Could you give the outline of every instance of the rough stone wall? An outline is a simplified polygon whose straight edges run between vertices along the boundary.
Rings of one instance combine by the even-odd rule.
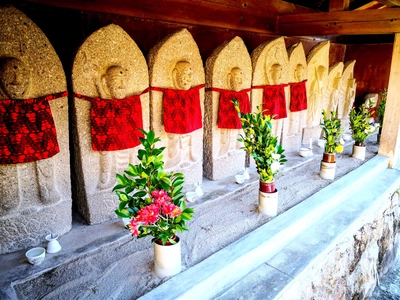
[[[396,257],[396,253],[400,240],[400,223],[399,194],[396,192],[388,197],[388,200],[375,213],[365,217],[364,225],[353,232],[350,232],[338,242],[335,248],[321,255],[317,262],[311,264],[298,276],[294,282],[281,292],[277,299],[369,299],[380,277],[387,272]]]

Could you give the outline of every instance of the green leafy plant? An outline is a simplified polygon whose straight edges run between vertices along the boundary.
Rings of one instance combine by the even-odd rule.
[[[376,127],[374,126],[373,111],[367,107],[365,103],[358,108],[354,107],[351,109],[349,114],[350,118],[350,128],[352,132],[352,137],[358,146],[363,146],[366,139],[378,130],[379,126]],[[374,103],[370,100],[369,107],[373,107]]]
[[[341,127],[341,121],[337,119],[335,111],[331,111],[329,117],[327,112],[324,109],[322,112],[323,117],[323,121],[320,125],[324,132],[324,138],[326,141],[324,152],[327,153],[333,154],[337,152],[339,153],[343,151],[343,147],[340,143],[340,137],[343,130]]]
[[[130,164],[123,174],[116,174],[116,179],[117,183],[112,190],[116,192],[120,202],[115,212],[120,218],[130,218],[131,220],[127,226],[133,236],[140,238],[150,235],[153,236],[152,242],[160,242],[164,245],[168,242],[172,244],[176,243],[175,238],[176,233],[188,229],[184,222],[191,220],[194,212],[192,208],[187,208],[184,199],[184,195],[182,192],[184,180],[184,175],[180,173],[168,173],[164,171],[164,165],[162,152],[166,147],[156,148],[155,146],[156,142],[160,141],[160,137],[155,137],[154,131],[148,131],[140,130],[145,135],[139,139],[144,148],[138,151],[139,164],[135,165]]]
[[[278,143],[278,138],[272,134],[272,120],[274,116],[271,116],[263,114],[262,107],[261,105],[257,107],[258,112],[252,113],[244,113],[240,112],[239,104],[235,98],[233,102],[238,113],[242,126],[244,134],[241,134],[238,140],[244,144],[242,148],[252,156],[256,164],[257,170],[260,176],[260,180],[266,182],[272,182],[279,171],[280,166],[287,162],[282,145]]]
[[[380,125],[380,129],[382,127],[383,123],[385,110],[386,104],[387,93],[387,89],[383,89],[379,94],[380,94],[381,98],[376,108],[376,116]]]

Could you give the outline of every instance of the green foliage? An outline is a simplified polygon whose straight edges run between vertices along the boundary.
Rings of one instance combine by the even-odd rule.
[[[373,111],[367,107],[364,102],[359,108],[354,107],[351,109],[349,114],[350,118],[350,128],[352,132],[352,137],[356,143],[364,143],[367,138],[377,131],[379,127],[374,127]],[[370,107],[373,107],[374,102],[370,101]]]
[[[180,173],[168,173],[164,171],[163,152],[166,147],[156,148],[155,144],[160,141],[160,137],[155,137],[154,131],[148,131],[141,130],[145,137],[139,139],[144,148],[139,150],[137,156],[141,163],[135,165],[129,164],[123,174],[116,174],[116,184],[113,189],[120,201],[115,213],[121,218],[134,218],[138,216],[138,212],[147,206],[154,204],[153,192],[162,190],[166,191],[171,200],[170,202],[177,206],[182,213],[178,216],[172,217],[161,213],[161,207],[160,210],[159,220],[153,224],[145,224],[139,221],[138,231],[136,236],[139,238],[149,235],[153,236],[152,241],[161,240],[164,245],[167,241],[174,243],[174,237],[177,232],[181,232],[189,228],[184,224],[191,219],[194,212],[192,208],[187,208],[184,199],[184,195],[182,192],[184,180],[184,175]],[[127,229],[130,229],[128,224]]]
[[[342,152],[343,148],[340,142],[340,136],[343,131],[341,128],[341,122],[336,117],[336,111],[330,111],[330,117],[324,109],[322,112],[323,117],[323,121],[320,125],[324,132],[324,139],[326,140],[325,149],[324,151],[327,153],[333,154],[337,152]]]
[[[387,89],[383,89],[380,93],[381,98],[376,108],[376,116],[378,119],[380,126],[381,128],[383,124],[385,110],[386,104],[387,93]]]
[[[257,108],[259,112],[253,113],[244,113],[240,112],[239,105],[235,98],[233,102],[238,113],[241,121],[244,134],[241,134],[238,140],[244,144],[242,148],[252,156],[256,164],[258,172],[260,176],[260,180],[266,182],[270,182],[274,180],[274,176],[279,172],[279,167],[287,162],[282,145],[278,144],[278,138],[272,134],[272,122],[273,116],[264,115],[261,109],[261,105]]]

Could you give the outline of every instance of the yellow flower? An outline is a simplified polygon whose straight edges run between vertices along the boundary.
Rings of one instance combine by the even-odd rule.
[[[341,153],[343,150],[343,146],[342,145],[338,145],[336,148],[336,152]]]

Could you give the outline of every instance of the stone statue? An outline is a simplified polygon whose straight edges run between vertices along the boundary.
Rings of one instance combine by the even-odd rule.
[[[319,138],[320,134],[320,123],[324,90],[326,89],[328,76],[329,62],[329,54],[330,42],[326,41],[318,44],[310,50],[307,56],[308,73],[307,92],[308,104],[306,124],[312,131],[315,127],[315,133],[311,134],[313,139]],[[309,137],[307,137],[308,141]]]
[[[165,166],[167,169],[172,167],[177,164],[182,163],[182,167],[186,166],[188,162],[191,163],[199,161],[200,157],[197,157],[193,147],[192,146],[192,134],[175,134],[167,133],[168,142],[167,146],[168,152],[168,157],[166,160]],[[175,66],[172,72],[173,85],[176,90],[187,91],[192,88],[192,77],[193,73],[190,62],[186,61],[178,61]],[[169,115],[164,117],[170,117]]]
[[[38,245],[43,242],[43,232],[54,232],[61,235],[69,231],[72,225],[71,206],[72,206],[70,178],[68,112],[67,88],[65,75],[61,62],[48,39],[38,27],[24,14],[12,6],[2,6],[0,10],[0,23],[5,30],[0,30],[0,191],[0,255]]]
[[[146,61],[140,49],[127,33],[117,25],[112,24],[101,28],[89,36],[80,47],[75,57],[72,72],[72,80],[74,95],[73,117],[74,125],[75,165],[78,197],[77,206],[80,213],[89,224],[94,224],[118,217],[113,213],[119,201],[112,189],[116,182],[115,173],[123,173],[130,163],[134,164],[138,162],[137,153],[141,145],[139,139],[141,135],[138,128],[149,131],[149,92],[148,69]]]
[[[278,136],[279,141],[282,139],[282,131],[284,120],[287,116],[287,103],[286,99],[289,92],[288,83],[288,77],[289,61],[283,36],[262,44],[255,49],[252,54],[253,72],[252,87],[253,87],[251,95],[252,101],[252,110],[256,111],[257,107],[261,104],[266,114],[274,115],[273,133]]]
[[[307,124],[311,124],[316,125],[319,121],[319,117],[317,116],[320,112],[322,108],[322,99],[323,95],[324,83],[326,75],[326,68],[320,64],[315,70],[313,78],[311,82],[310,90],[308,99],[309,99],[308,105]]]
[[[221,142],[220,147],[219,156],[227,155],[229,151],[233,151],[237,150],[240,145],[238,141],[240,130],[236,129],[230,129],[220,128],[221,136]],[[238,67],[233,67],[230,71],[227,76],[227,84],[230,91],[239,92],[241,88],[243,80],[242,78],[243,74],[242,70]]]
[[[354,73],[355,60],[345,62],[342,77],[342,83],[340,88],[339,93],[338,113],[338,117],[342,119],[349,119],[349,114],[355,100],[356,86],[356,81],[353,75]],[[347,123],[344,121],[344,125]]]
[[[243,41],[240,37],[235,37],[216,48],[206,62],[206,86],[205,115],[204,128],[205,132],[204,139],[204,176],[209,179],[213,180],[217,180],[233,176],[244,170],[245,166],[245,153],[241,148],[242,144],[238,142],[238,138],[242,130],[242,126],[236,110],[232,102],[233,98],[237,100],[242,112],[251,112],[250,99],[251,74],[252,72],[251,59],[247,49]]]
[[[324,96],[322,108],[328,112],[333,111],[337,112],[337,108],[339,99],[339,90],[340,88],[343,69],[343,64],[341,61],[330,66],[329,70],[327,87],[324,91]]]
[[[287,98],[287,106],[288,118],[284,120],[282,144],[287,151],[297,151],[301,147],[302,137],[302,131],[305,124],[305,120],[307,112],[307,93],[306,89],[307,77],[307,67],[306,58],[303,46],[301,42],[292,45],[287,49],[289,60],[289,71],[288,80],[290,89],[290,93]]]
[[[202,170],[203,150],[204,75],[204,71],[201,57],[196,43],[187,29],[182,29],[166,37],[151,49],[148,57],[151,91],[151,127],[161,139],[159,146],[165,146],[164,156],[166,170],[183,173],[185,177],[184,190],[194,189],[197,184],[202,182],[203,174]]]

